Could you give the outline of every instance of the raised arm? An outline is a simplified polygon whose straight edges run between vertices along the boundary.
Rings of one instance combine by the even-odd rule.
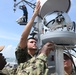
[[[27,24],[22,33],[19,45],[21,48],[25,48],[27,43],[26,44],[27,40],[27,39],[31,29],[35,19],[39,12],[40,8],[40,2],[39,0],[36,4],[36,6],[33,14],[30,20]]]

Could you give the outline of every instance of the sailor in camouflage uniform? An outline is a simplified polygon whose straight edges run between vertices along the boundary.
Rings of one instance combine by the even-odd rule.
[[[47,75],[48,71],[47,62],[47,57],[50,52],[50,51],[54,50],[53,45],[53,43],[46,43],[42,48],[39,55],[35,58],[36,57],[34,57],[26,62],[19,65],[21,66],[18,66],[16,74],[17,72],[17,75]]]
[[[37,46],[37,39],[33,37],[35,36],[33,36],[28,38],[29,35],[34,22],[34,21],[38,14],[40,9],[40,2],[39,0],[36,4],[36,6],[34,10],[33,14],[31,18],[25,27],[21,35],[21,37],[18,45],[15,52],[16,57],[18,64],[23,63],[27,61],[33,57],[37,55],[38,51]]]
[[[76,67],[72,57],[70,54],[71,53],[66,52],[62,53],[64,54],[64,65],[65,75],[76,75]]]
[[[76,75],[76,67],[73,60],[72,55],[71,57],[70,53],[66,52],[63,53],[64,57],[64,75]],[[55,72],[54,74],[50,74],[52,75],[56,75]]]
[[[16,71],[17,75],[48,75],[47,57],[51,50],[54,50],[54,48],[52,48],[53,47],[53,44],[50,43],[47,43],[43,46],[43,48],[41,49],[41,53],[36,58],[34,57],[28,61],[27,62],[20,64],[20,66],[18,67],[17,72]],[[65,71],[64,71],[64,75],[76,75],[75,67],[73,71],[73,60],[68,53],[64,53],[64,69]],[[49,74],[49,75],[58,75],[54,73]],[[49,46],[50,46],[50,47]],[[52,46],[52,47],[51,46]]]
[[[54,50],[54,48],[52,48],[53,47],[53,44],[52,43],[46,43],[42,48],[39,55],[37,57],[34,57],[29,60],[25,62],[23,61],[24,63],[20,63],[20,65],[16,69],[10,69],[8,70],[9,74],[5,74],[5,75],[48,75],[47,56],[48,56],[48,54],[50,53],[50,51]],[[38,1],[38,5],[37,5],[38,7],[36,7],[34,14],[35,14],[35,12],[38,12],[40,8],[40,2]],[[71,74],[69,74],[67,72],[65,72],[65,75],[76,75],[76,73],[73,72],[71,71]],[[50,75],[56,75],[56,74],[50,74]],[[34,18],[36,17],[36,16],[34,16],[33,14]],[[37,13],[36,13],[37,16]],[[35,20],[33,19],[33,20]],[[38,7],[39,7],[39,8]],[[37,9],[38,9],[38,10]],[[20,62],[21,62],[21,61]]]

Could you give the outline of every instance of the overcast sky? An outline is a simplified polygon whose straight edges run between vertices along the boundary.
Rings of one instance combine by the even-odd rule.
[[[3,51],[2,52],[5,57],[15,57],[14,52],[15,52],[15,48],[17,47],[19,41],[22,31],[24,28],[24,26],[19,26],[21,25],[17,24],[16,20],[21,16],[24,14],[22,12],[17,6],[16,11],[14,14],[13,7],[14,9],[13,4],[14,4],[13,0],[8,0],[10,1],[6,0],[1,0],[0,3],[0,45],[4,45],[5,47]],[[68,14],[70,17],[72,21],[76,21],[76,0],[71,0],[71,6],[69,11]],[[32,8],[31,8],[26,4],[28,11],[28,18],[29,16],[28,21],[30,19],[33,11]],[[20,0],[17,0],[18,3]],[[27,0],[30,1],[34,1],[32,0]],[[22,5],[22,4],[23,3],[19,4]]]
[[[19,42],[20,37],[23,29],[24,29],[25,26],[22,26],[17,23],[16,20],[22,16],[23,15],[23,11],[19,9],[19,5],[23,5],[23,3],[20,3],[16,8],[15,14],[13,10],[14,6],[13,8],[14,2],[13,0],[6,1],[8,0],[1,0],[0,3],[0,45],[4,45],[5,47],[3,51],[2,51],[5,57],[15,57],[14,53],[15,49],[17,46]],[[30,7],[25,3],[26,6],[28,11],[28,20],[29,20],[32,14],[33,10],[31,7]],[[19,1],[21,0],[17,0],[17,4]],[[33,0],[27,0],[30,1],[35,1]]]

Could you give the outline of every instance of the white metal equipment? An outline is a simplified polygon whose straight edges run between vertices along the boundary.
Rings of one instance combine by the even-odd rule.
[[[72,47],[75,46],[76,42],[76,39],[75,26],[73,22],[72,20],[71,22],[70,16],[69,18],[68,12],[70,8],[71,4],[70,0],[40,0],[41,4],[41,9],[39,14],[40,14],[43,19],[42,21],[42,19],[38,17],[37,19],[37,23],[36,25],[38,26],[36,26],[38,30],[39,34],[38,32],[39,38],[39,44],[42,45],[49,41],[51,41],[55,43],[57,45],[65,46],[69,46],[70,49],[72,45]],[[55,52],[55,60],[56,64],[55,62],[56,66],[56,75],[64,75],[64,71],[63,60],[63,50],[64,50],[63,48],[58,46],[58,48],[56,45]],[[46,28],[47,30],[45,33]],[[41,25],[42,23],[42,27]]]

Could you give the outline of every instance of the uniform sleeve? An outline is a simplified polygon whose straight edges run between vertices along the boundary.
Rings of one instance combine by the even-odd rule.
[[[30,65],[23,69],[22,70],[18,71],[17,75],[47,75],[48,69],[47,69],[47,63],[46,63],[47,56],[45,56],[44,54],[40,54],[36,59],[33,60],[33,58],[30,60],[31,63],[29,64]],[[33,61],[32,60],[33,60]],[[31,61],[32,61],[32,62]]]
[[[18,63],[18,64],[23,63],[26,61],[27,57],[26,58],[27,54],[27,48],[23,49],[18,46],[16,49],[15,53],[16,59]]]

